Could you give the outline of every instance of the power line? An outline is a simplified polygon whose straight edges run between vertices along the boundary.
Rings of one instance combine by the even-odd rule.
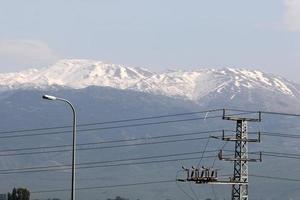
[[[181,116],[206,113],[219,112],[223,110],[225,110],[224,109],[210,109],[212,110],[199,111],[193,112],[179,113],[167,115],[162,115],[146,117],[116,120],[100,122],[92,123],[79,124],[78,127],[84,127],[89,126],[119,123],[137,121],[147,120]],[[85,129],[81,130],[81,132],[88,131],[108,129],[118,128],[122,128],[138,126],[142,126],[158,124],[163,123],[169,123],[176,122],[193,120],[202,119],[208,119],[221,117],[223,116],[220,115],[212,117],[193,118],[184,120],[173,120],[162,122],[143,123],[139,124],[133,124],[120,126],[106,127],[91,129]],[[242,112],[240,113],[235,113],[230,115],[238,115],[258,113],[276,115],[295,116],[299,118],[300,114],[284,113],[279,112],[263,111],[255,111],[236,109],[225,109],[226,110],[231,111],[238,112]],[[0,134],[20,133],[25,132],[42,131],[60,129],[69,128],[72,126],[57,126],[55,127],[34,128],[32,129],[25,129],[6,131],[1,131]],[[15,137],[31,136],[40,135],[44,135],[42,134],[23,134],[21,135],[13,135],[10,137],[8,136],[0,137],[0,139]],[[57,134],[68,133],[71,131],[57,131],[59,132],[54,132],[44,133],[47,134]]]
[[[147,137],[141,138],[130,139],[118,140],[98,142],[78,144],[79,148],[80,146],[85,146],[101,144],[115,143],[122,142],[126,142],[144,140],[149,140],[162,138],[175,137],[193,135],[212,133],[222,131],[220,130],[216,130],[214,131],[209,131],[195,132],[183,134],[175,134],[171,135],[159,136],[148,138]],[[147,145],[160,144],[178,142],[189,141],[207,139],[209,138],[205,137],[201,138],[197,137],[199,138],[191,138],[174,140],[160,141],[152,142],[148,142],[133,144],[128,144],[116,145],[100,147],[93,147],[81,148],[77,149],[80,151],[100,149],[116,148],[121,147],[140,146]],[[54,145],[56,146],[52,146],[36,147],[28,148],[8,149],[0,150],[0,152],[16,152],[21,151],[38,150],[42,150],[71,147],[70,146],[72,145]],[[14,156],[31,155],[41,154],[56,153],[68,152],[72,150],[69,149],[63,149],[59,150],[42,151],[32,152],[12,153],[4,154],[0,155],[0,157]],[[262,135],[273,137],[297,138],[300,138],[300,136],[291,134],[276,133],[268,132],[262,132],[261,131]]]
[[[124,159],[113,160],[103,161],[92,162],[78,163],[77,166],[78,169],[86,169],[104,167],[112,167],[128,165],[150,164],[154,163],[169,162],[181,160],[191,160],[205,158],[214,158],[217,156],[201,156],[185,158],[180,158],[164,160],[159,160],[130,163],[121,163],[105,165],[96,165],[97,164],[103,164],[119,162],[124,162],[142,160],[162,158],[173,157],[174,157],[197,154],[217,152],[217,150],[209,150],[211,151],[191,152],[182,153],[174,154],[170,154],[158,156],[153,156],[143,157]],[[0,174],[4,174],[27,173],[39,172],[50,171],[57,171],[70,169],[70,165],[54,165],[50,166],[41,166],[37,167],[19,168],[14,169],[0,170]],[[293,154],[277,152],[262,152],[262,155],[275,157],[295,159],[300,159],[300,155],[298,154]],[[233,152],[230,150],[225,150],[223,151],[228,151]],[[252,154],[259,154],[257,153],[249,153]],[[97,166],[88,166],[90,165],[95,165]]]
[[[245,114],[252,114],[261,112],[259,111],[253,111],[249,110],[237,109],[225,109],[227,108],[221,110],[230,111],[237,112],[241,112]]]
[[[286,156],[277,155],[267,154],[263,154],[263,155],[271,157],[285,158],[289,159],[293,159],[300,160],[300,157]]]
[[[191,138],[172,140],[162,141],[152,142],[148,142],[133,144],[127,144],[117,145],[98,147],[92,147],[82,148],[76,149],[79,151],[83,151],[101,149],[118,148],[122,147],[139,146],[148,145],[161,144],[172,143],[190,141],[194,141],[199,140],[208,139],[208,137],[201,137],[199,138]],[[6,154],[0,155],[0,157],[14,156],[29,155],[43,154],[56,153],[68,152],[72,150],[70,149],[63,149],[61,150],[43,151],[34,152],[30,152],[16,153]]]
[[[249,152],[249,154],[259,155],[261,154],[265,156],[276,157],[281,158],[296,159],[296,160],[300,159],[300,154],[293,154],[289,153],[277,152],[263,151],[261,152]],[[223,150],[229,152],[233,152],[235,151],[229,150]]]
[[[150,137],[146,137],[129,139],[116,140],[108,141],[95,142],[87,143],[77,144],[77,146],[85,146],[101,144],[117,143],[122,142],[140,141],[143,140],[150,140],[164,138],[175,137],[186,136],[202,134],[215,133],[223,131],[221,130],[214,130],[212,131],[203,131],[187,133],[174,134],[170,135],[163,135]],[[1,153],[6,152],[28,151],[31,150],[42,150],[46,149],[63,148],[70,147],[73,145],[55,145],[53,146],[31,147],[25,148],[8,149],[4,149],[0,150]],[[276,137],[295,138],[300,138],[300,135],[292,134],[287,134],[275,132],[269,132],[263,131],[262,130],[261,135],[272,137]],[[40,152],[43,153],[48,153],[46,152]],[[253,133],[248,133],[251,134],[255,134]],[[235,131],[230,131],[233,132]]]
[[[235,109],[224,109],[229,111],[244,112],[249,112],[249,114],[254,113],[259,113],[263,114],[276,115],[287,116],[300,117],[300,114],[290,113],[281,112],[265,111],[253,111],[249,110]]]
[[[263,155],[271,157],[284,158],[289,159],[293,159],[300,160],[300,156],[296,156],[290,155],[292,156],[286,155],[279,155],[273,154],[263,153]]]
[[[300,138],[300,135],[294,134],[288,134],[276,132],[272,132],[262,131],[261,134],[262,135],[274,137],[278,137],[293,138]]]
[[[292,156],[296,156],[300,157],[300,154],[285,153],[281,152],[277,152],[263,151],[263,153],[267,154],[271,154],[284,155]]]
[[[135,127],[153,125],[164,124],[181,122],[192,121],[208,119],[214,119],[222,117],[221,115],[217,115],[219,116],[201,117],[185,119],[172,120],[156,122],[143,123],[135,124],[124,125],[105,127],[96,128],[84,129],[78,130],[78,134],[83,133],[81,132],[86,132],[98,130],[106,130],[124,128]],[[40,136],[45,136],[61,134],[69,133],[72,131],[58,131],[56,132],[35,133],[27,134],[14,135],[0,136],[0,139],[17,138],[21,137]]]
[[[297,179],[282,177],[266,176],[264,175],[253,175],[253,174],[249,176],[254,177],[261,178],[270,179],[284,181],[285,181],[300,182],[300,179]]]
[[[123,187],[127,187],[138,186],[155,184],[174,183],[177,181],[175,180],[160,180],[156,181],[141,182],[124,184],[110,185],[99,186],[85,187],[80,187],[76,188],[77,191],[82,190],[104,189],[116,188]],[[300,182],[300,180],[298,179],[287,178],[270,176],[260,175],[255,175],[253,174],[248,176],[253,177],[267,179],[272,179],[274,180],[285,181]],[[53,189],[51,190],[45,190],[33,191],[30,193],[35,194],[45,193],[62,192],[67,192],[71,189]]]
[[[204,134],[221,132],[223,130],[213,130],[211,131],[202,131],[186,133],[182,133],[167,135],[162,135],[147,137],[136,138],[128,139],[113,140],[107,141],[94,142],[77,144],[77,146],[85,146],[103,144],[117,143],[124,142],[128,142],[146,140],[160,139],[163,138],[176,137],[187,136]],[[53,146],[32,147],[24,148],[8,149],[4,149],[0,150],[1,153],[6,152],[26,151],[33,150],[37,150],[48,149],[59,148],[72,147],[72,145],[55,145]]]
[[[96,168],[115,167],[133,165],[153,164],[157,163],[161,163],[174,162],[190,160],[197,160],[201,158],[198,156],[196,157],[178,158],[162,160],[147,161],[139,162],[126,163],[110,164],[101,165],[89,166],[80,166],[76,168],[79,169],[89,169]],[[21,174],[34,173],[41,172],[60,171],[64,171],[72,168],[68,167],[69,166],[63,166],[59,168],[45,168],[29,170],[9,171],[0,172],[0,175],[17,174]],[[207,156],[203,158],[212,158],[216,157],[215,155],[213,156]]]
[[[150,140],[162,138],[175,137],[184,136],[213,133],[221,132],[223,130],[214,130],[210,131],[203,131],[187,133],[183,133],[168,135],[164,135],[149,137],[138,138],[128,139],[116,140],[87,143],[77,144],[77,146],[85,146],[101,144],[115,143],[124,142],[136,141],[145,140]],[[53,149],[54,148],[64,148],[73,146],[71,145],[55,145],[53,146],[31,147],[25,148],[8,149],[4,149],[0,150],[1,153],[6,152],[26,151],[33,150]],[[261,131],[260,134],[266,136],[271,137],[275,137],[294,138],[300,138],[300,135],[294,134],[288,134],[277,132],[273,132]],[[229,130],[225,130],[228,131],[233,132],[235,131]],[[250,132],[249,134],[255,134]]]
[[[265,111],[261,111],[261,113],[265,114],[276,115],[287,116],[300,117],[300,114],[287,113],[279,112],[275,112]]]
[[[175,183],[177,181],[175,180],[160,180],[158,181],[154,181],[142,182],[127,184],[110,185],[102,186],[84,187],[76,188],[77,192],[79,190],[84,190],[101,189],[105,189],[121,187],[138,186],[145,185],[156,184],[173,183],[171,182]],[[68,189],[57,189],[53,190],[47,190],[35,191],[31,192],[32,194],[43,193],[62,192],[66,192],[70,190]]]
[[[181,116],[199,114],[208,113],[221,111],[223,109],[212,109],[210,110],[200,111],[190,112],[180,113],[165,115],[152,116],[148,117],[135,118],[116,120],[108,121],[91,123],[79,124],[78,123],[77,127],[81,127],[99,125],[109,124],[118,123],[128,122],[137,121],[148,120],[153,119],[157,119],[164,118]],[[57,126],[53,127],[47,127],[41,128],[25,129],[17,130],[5,131],[1,131],[0,134],[14,133],[23,132],[41,131],[59,129],[70,128],[73,126]]]
[[[96,128],[84,129],[78,130],[78,133],[91,131],[100,130],[108,130],[113,129],[126,128],[144,126],[153,125],[164,124],[182,122],[199,120],[214,119],[223,117],[223,115],[214,115],[216,116],[211,116],[199,117],[184,119],[171,120],[154,122],[142,123],[131,124],[127,125],[123,125],[104,127]],[[0,139],[5,139],[23,137],[38,136],[49,135],[53,135],[69,133],[72,131],[54,131],[56,132],[35,133],[12,135],[0,136]],[[29,129],[10,131],[6,131],[0,132],[0,134],[4,134],[20,132],[45,131],[44,130],[58,129],[59,127],[47,127],[49,128]],[[89,126],[99,124],[113,123],[117,123],[117,121],[112,121],[108,122],[101,122],[97,123],[85,124],[85,126]],[[207,113],[214,112],[222,110],[223,109],[214,109],[216,110],[211,110],[195,112],[196,113]],[[248,111],[249,112],[235,113],[234,116],[240,115],[247,114],[250,112]],[[182,113],[178,114],[171,115],[173,116],[177,115],[177,116],[186,114],[188,113]],[[137,118],[133,120],[142,120],[146,118],[144,118]],[[129,119],[130,120],[118,120],[121,121],[134,121]],[[162,118],[160,115],[158,118]],[[60,127],[65,128],[65,126]],[[231,115],[226,115],[229,116],[233,116]],[[167,116],[169,115],[165,115],[165,117]],[[154,118],[156,117],[152,117],[150,118]]]
[[[171,154],[155,156],[149,156],[133,158],[121,159],[104,161],[86,162],[75,164],[78,166],[87,165],[102,164],[118,162],[132,161],[139,160],[152,159],[161,158],[179,156],[190,155],[202,153],[205,151],[199,151],[195,152],[190,152]],[[68,167],[72,165],[51,165],[49,166],[30,167],[28,168],[20,168],[0,170],[0,172],[9,171],[29,170],[36,169],[52,168],[63,167]],[[211,152],[217,152],[217,150],[209,150],[211,151],[206,151],[206,152],[210,153]]]

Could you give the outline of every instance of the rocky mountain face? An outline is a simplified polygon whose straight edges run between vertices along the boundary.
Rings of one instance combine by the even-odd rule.
[[[202,69],[190,71],[177,70],[160,73],[151,72],[145,69],[111,64],[106,64],[99,61],[85,60],[62,60],[52,66],[38,70],[33,69],[17,73],[0,74],[0,87],[2,91],[11,89],[30,88],[36,88],[45,89],[50,87],[59,86],[77,89],[85,88],[90,86],[111,87],[116,89],[131,90],[186,99],[194,101],[199,101],[209,95],[216,94],[223,94],[230,95],[229,99],[234,99],[238,94],[245,90],[250,91],[261,90],[288,97],[298,97],[300,93],[299,85],[280,77],[273,75],[264,73],[260,71],[252,70],[226,68],[218,70],[214,69]]]

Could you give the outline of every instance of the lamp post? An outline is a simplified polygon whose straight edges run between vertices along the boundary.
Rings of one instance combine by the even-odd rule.
[[[71,107],[73,114],[73,130],[72,147],[72,172],[71,189],[71,200],[75,200],[75,177],[76,153],[76,112],[74,107],[71,103],[71,102],[65,99],[53,96],[47,95],[43,95],[43,99],[54,101],[55,100],[62,101],[66,103]]]

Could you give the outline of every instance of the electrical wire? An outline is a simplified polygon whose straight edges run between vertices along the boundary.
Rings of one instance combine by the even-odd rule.
[[[127,163],[107,164],[103,165],[87,166],[80,166],[75,168],[78,169],[89,169],[96,168],[115,167],[133,165],[140,165],[149,164],[160,163],[175,162],[189,160],[196,160],[200,158],[199,156],[196,157],[178,158],[162,160],[149,161],[137,162]],[[41,172],[61,171],[63,171],[71,169],[71,167],[63,167],[65,166],[58,168],[45,168],[47,167],[40,169],[26,170],[12,171],[8,171],[0,172],[0,175],[17,174],[23,174]],[[212,158],[215,156],[207,156],[204,158]]]
[[[201,157],[199,161],[198,160],[197,168],[200,168],[200,165],[203,159],[205,153],[210,140],[210,136],[209,136],[206,143],[203,151]]]
[[[300,179],[289,178],[285,177],[277,177],[273,176],[259,175],[252,174],[248,176],[253,177],[260,178],[271,179],[276,180],[287,181],[296,182],[300,182]]]
[[[198,131],[186,133],[181,133],[166,135],[161,135],[148,137],[144,137],[127,139],[114,140],[106,141],[95,142],[85,143],[80,143],[75,146],[79,147],[82,146],[86,146],[102,144],[118,143],[123,142],[129,142],[136,141],[149,140],[165,138],[174,137],[188,136],[204,134],[221,132],[223,130],[214,130],[210,131]],[[0,151],[1,153],[6,152],[26,151],[33,150],[39,150],[48,149],[59,148],[72,147],[72,145],[71,145],[65,144],[67,145],[57,145],[51,146],[31,147],[24,148],[6,149],[1,149]]]
[[[266,114],[272,115],[276,115],[287,116],[300,117],[300,114],[287,113],[279,112],[264,111],[261,111],[261,113]]]
[[[103,161],[94,162],[78,163],[77,166],[78,169],[86,169],[102,167],[106,167],[121,166],[128,165],[147,164],[163,162],[167,162],[183,160],[190,160],[202,158],[215,158],[215,156],[211,156],[201,157],[197,156],[197,157],[182,158],[165,160],[151,161],[140,162],[132,163],[120,163],[108,165],[87,166],[85,165],[107,164],[107,163],[124,162],[141,160],[152,159],[163,158],[179,156],[190,155],[196,154],[203,153],[203,151],[201,152],[189,152],[177,154],[171,154],[160,156],[154,156],[124,159],[115,160]],[[4,170],[0,170],[0,174],[5,174],[24,173],[39,172],[50,171],[54,171],[65,170],[70,169],[71,165],[54,165],[52,166],[42,166],[38,167],[22,168]],[[297,154],[298,157],[292,157],[287,156],[275,155],[279,153],[277,152],[263,152],[263,155],[270,156],[288,158],[296,159],[300,159],[300,155]],[[217,152],[217,150],[213,150],[209,151],[206,151],[207,153],[212,152]],[[293,155],[295,156],[295,154],[290,154],[284,153],[284,155]],[[257,153],[249,153],[252,154],[259,154]]]
[[[124,125],[115,126],[103,127],[98,128],[82,129],[77,131],[78,134],[85,132],[87,132],[99,130],[107,130],[124,128],[135,127],[145,126],[152,125],[164,124],[181,122],[194,121],[198,120],[202,120],[205,118],[203,117],[198,117],[194,118],[183,119],[173,120],[163,121],[155,122],[143,123]],[[12,135],[0,136],[0,139],[21,138],[20,137],[42,136],[45,136],[61,134],[71,133],[71,131],[56,131],[58,132],[54,132],[36,133],[24,134],[16,135]],[[206,119],[214,119],[222,117],[222,116],[219,115],[217,116],[206,117]]]
[[[77,163],[76,165],[78,166],[87,165],[102,164],[118,162],[132,161],[139,160],[150,159],[161,158],[179,156],[190,155],[202,153],[203,152],[187,152],[183,153],[180,153],[163,155],[155,156],[147,156],[135,158],[123,159],[112,160],[104,161],[87,162]],[[46,166],[33,167],[25,168],[16,168],[4,170],[0,170],[0,172],[11,171],[27,170],[38,169],[50,168],[67,167],[71,167],[71,165],[55,165],[49,166],[50,165]],[[216,150],[211,150],[213,151],[208,151],[209,153],[218,151]]]
[[[223,110],[221,109],[211,109],[213,110],[199,111],[192,112],[178,113],[166,115],[161,115],[145,117],[137,118],[133,118],[117,120],[108,121],[91,123],[79,124],[78,123],[77,127],[82,127],[98,125],[110,124],[137,121],[147,120],[154,119],[166,118],[171,117],[175,117],[189,115],[200,114],[210,112],[217,112]],[[14,133],[23,132],[41,131],[58,129],[71,128],[72,126],[67,125],[65,126],[46,127],[42,128],[24,129],[17,130],[3,131],[0,132],[0,134]]]
[[[102,189],[107,189],[123,187],[141,186],[142,185],[159,184],[171,183],[175,183],[177,181],[175,180],[161,180],[157,181],[152,181],[142,182],[127,184],[110,185],[102,186],[98,186],[86,187],[82,187],[76,188],[76,191],[85,190]],[[71,190],[69,189],[55,189],[51,190],[45,190],[35,191],[29,192],[32,194],[48,193],[61,192],[67,192]]]
[[[100,125],[109,124],[120,123],[145,120],[158,119],[172,117],[183,116],[187,115],[200,114],[214,112],[219,112],[225,110],[223,109],[211,109],[213,110],[199,111],[193,112],[179,113],[167,115],[162,115],[146,117],[116,120],[92,123],[78,124],[77,127],[82,127]],[[236,109],[224,109],[228,111],[243,112],[241,113],[230,114],[229,116],[247,114],[256,113],[260,113],[273,115],[277,115],[294,116],[299,117],[300,115],[300,114],[284,113],[279,112],[263,111],[255,111]],[[54,127],[47,127],[41,128],[25,129],[15,130],[5,131],[1,131],[0,134],[22,133],[26,132],[41,131],[60,129],[71,128],[71,126],[58,126]],[[122,126],[110,127],[106,127],[94,129],[80,130],[83,131],[100,130],[104,129],[121,128],[136,126],[140,126],[149,125],[144,123],[142,124],[134,124]],[[67,133],[71,131],[58,131],[60,132],[56,132],[44,133],[47,134],[56,134]],[[26,135],[24,134],[23,134],[19,136],[18,135],[14,135],[11,137],[21,137]],[[206,116],[203,118],[199,118],[202,119],[207,119],[211,118]],[[218,117],[222,117],[224,115],[219,115],[212,118]],[[153,122],[154,124],[158,123],[159,125],[159,122]],[[30,134],[27,136],[35,136],[31,134]],[[172,123],[170,122],[161,122],[164,123]],[[7,137],[0,137],[1,138],[3,139]],[[177,120],[173,122],[179,122]],[[152,125],[152,123],[148,124]]]
[[[223,130],[214,130],[212,131],[203,131],[187,133],[183,133],[168,135],[162,135],[150,137],[137,138],[107,141],[95,142],[89,143],[85,143],[77,144],[78,147],[82,146],[86,146],[102,144],[125,142],[149,140],[172,137],[187,136],[194,135],[212,133],[216,132],[220,132]],[[73,145],[55,145],[53,146],[32,147],[24,148],[8,149],[4,149],[0,150],[1,153],[8,152],[28,151],[33,150],[45,150],[49,149],[62,148],[70,147]],[[262,135],[270,137],[274,137],[295,138],[300,138],[300,135],[292,134],[287,134],[275,132],[270,132],[262,131],[261,134]],[[6,155],[4,154],[0,155],[1,156],[25,155],[38,154],[48,153],[46,150],[46,152],[32,152],[17,154],[19,153],[10,154]],[[52,151],[48,152],[51,153],[64,152],[71,151],[69,150],[63,150],[61,151]],[[113,148],[116,146],[111,146],[113,147],[102,147],[105,148]],[[251,132],[249,132],[249,134],[254,134]],[[130,145],[125,145],[126,146],[132,146]],[[229,132],[235,132],[233,131],[229,130],[231,131]],[[122,144],[121,147],[124,146]]]
[[[300,114],[290,113],[279,112],[269,111],[252,111],[248,110],[236,109],[224,109],[230,111],[242,112],[257,113],[272,115],[290,116],[296,117],[300,117]]]
[[[212,184],[211,186],[213,195],[215,200],[217,200],[217,196],[214,185]]]
[[[211,168],[214,168],[216,162],[218,158],[218,154],[213,161]],[[226,141],[222,146],[220,150],[223,150],[226,146],[228,143],[228,141]]]
[[[278,137],[293,138],[300,138],[300,135],[294,134],[290,134],[275,132],[262,131],[261,134],[262,135],[273,137]]]
[[[29,152],[15,153],[19,151],[39,150],[43,150],[59,148],[71,147],[73,145],[56,145],[54,146],[35,147],[27,148],[8,149],[0,150],[0,153],[1,151],[0,157],[12,156],[33,155],[40,154],[57,153],[68,152],[72,150],[70,149],[53,150],[47,151],[41,151]],[[153,137],[149,138],[140,138],[130,139],[118,140],[108,141],[89,143],[78,144],[79,147],[81,146],[85,146],[101,144],[114,143],[123,142],[138,141],[140,140],[155,139],[173,137],[182,136],[193,135],[210,133],[217,132],[221,131],[222,130],[217,130],[215,131],[209,131],[195,132],[183,134],[177,134]],[[98,149],[102,149],[115,148],[122,147],[139,146],[157,144],[172,143],[174,142],[200,140],[205,139],[209,139],[205,137],[203,138],[192,138],[186,139],[172,140],[153,142],[149,142],[133,144],[112,145],[112,146],[90,147],[84,148],[78,148],[79,151],[93,150]],[[262,135],[273,137],[281,137],[294,138],[298,138],[298,136],[294,134],[293,135],[287,134],[278,133],[266,132],[262,132]],[[3,154],[3,152],[12,152],[14,153]]]
[[[76,188],[77,191],[84,190],[103,189],[107,189],[123,187],[141,186],[143,185],[158,184],[173,183],[178,182],[175,180],[157,180],[159,181],[154,181],[140,182],[124,184],[110,185],[99,186],[85,187],[80,187]],[[251,174],[250,177],[261,178],[266,179],[270,179],[274,180],[283,181],[300,182],[300,179],[287,178],[281,177],[269,176],[263,175],[259,175]],[[30,192],[33,194],[49,193],[60,192],[67,192],[71,190],[69,189],[53,189],[49,190],[40,190]]]
[[[87,143],[77,144],[78,147],[83,146],[87,146],[101,144],[115,143],[124,142],[136,141],[145,140],[150,140],[163,138],[174,137],[185,136],[202,134],[220,132],[223,130],[214,130],[212,131],[203,131],[187,133],[183,133],[168,135],[163,135],[155,136],[148,138],[149,137],[138,138],[128,139],[118,140],[106,141]],[[4,149],[0,150],[1,153],[8,152],[28,151],[31,150],[42,150],[58,148],[64,148],[73,146],[71,145],[55,145],[53,146],[32,147],[24,148],[8,149]],[[262,130],[261,135],[271,137],[276,137],[293,138],[299,138],[300,140],[300,135],[294,134],[287,134],[276,132],[269,132],[263,131]],[[36,152],[38,153],[34,153],[32,154],[46,153],[48,152]],[[253,132],[249,132],[249,134],[254,134]],[[2,154],[0,154],[0,156],[6,156]],[[231,132],[235,132],[230,130],[229,130]],[[256,131],[255,134],[257,134]],[[24,154],[27,155],[27,153]],[[55,150],[54,153],[56,152]]]
[[[176,174],[176,179],[175,177],[176,182],[175,180],[176,185],[180,190],[181,191],[189,198],[192,200],[195,200],[191,195],[182,188],[177,180],[178,180],[178,177],[180,172],[185,171],[183,170],[178,170]]]
[[[199,140],[208,139],[208,137],[200,137],[196,138],[191,138],[172,140],[161,141],[151,142],[147,142],[134,144],[130,144],[114,145],[110,146],[94,147],[78,148],[77,151],[88,151],[93,150],[108,149],[115,148],[128,147],[132,147],[148,145],[164,144],[171,143],[183,142],[190,141],[195,141]],[[69,152],[73,150],[71,149],[63,149],[61,150],[42,151],[33,152],[29,152],[17,153],[4,154],[0,155],[0,157],[17,156],[31,155],[42,154],[56,153]]]
[[[194,190],[192,186],[191,182],[189,182],[189,186],[192,193],[197,200],[199,200],[199,196],[197,194]]]
[[[261,154],[265,156],[274,157],[283,158],[292,159],[299,160],[300,158],[300,154],[293,154],[289,153],[277,152],[263,151],[261,152],[250,152],[247,154],[259,155]],[[235,152],[232,150],[223,150],[226,152]],[[228,156],[230,156],[229,154]]]
[[[80,129],[76,131],[79,133],[100,130],[108,130],[113,129],[126,128],[144,126],[153,125],[164,124],[182,122],[199,120],[214,119],[223,117],[223,115],[214,115],[216,116],[211,116],[199,117],[184,119],[171,120],[154,122],[140,123],[124,125],[113,126],[94,128],[84,129]],[[36,133],[22,134],[12,135],[8,135],[0,136],[0,139],[18,138],[21,137],[42,136],[62,134],[71,133],[70,129],[69,131],[60,131],[50,132]],[[0,132],[0,134],[6,134],[24,132],[41,131],[48,130],[57,129],[60,127],[47,127],[49,128],[28,129],[19,130],[5,131]],[[111,121],[109,122],[103,122],[87,124],[84,126],[89,126],[97,124],[113,123],[117,123],[117,121]],[[213,112],[219,111],[223,109],[214,109],[216,110],[200,111],[197,113],[201,113]],[[249,111],[247,112],[240,113],[236,113],[233,115],[225,115],[228,116],[234,116],[241,115],[249,113]],[[145,118],[137,118],[133,120],[138,120],[138,119],[142,120]],[[179,113],[181,114],[176,114],[178,115],[182,115],[187,113]],[[66,126],[62,126],[63,129]],[[124,120],[118,120],[121,121],[126,121]]]

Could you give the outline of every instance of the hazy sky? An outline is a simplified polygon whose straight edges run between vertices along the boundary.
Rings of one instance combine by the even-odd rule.
[[[300,82],[300,0],[255,0],[247,1],[229,0],[225,1],[217,0],[87,0],[28,0],[24,1],[14,0],[0,0],[0,72],[7,72],[48,65],[61,58],[87,58],[101,60],[112,63],[126,64],[145,67],[152,70],[160,70],[168,68],[180,68],[189,69],[199,67],[240,67],[254,69],[259,69],[281,75]]]

